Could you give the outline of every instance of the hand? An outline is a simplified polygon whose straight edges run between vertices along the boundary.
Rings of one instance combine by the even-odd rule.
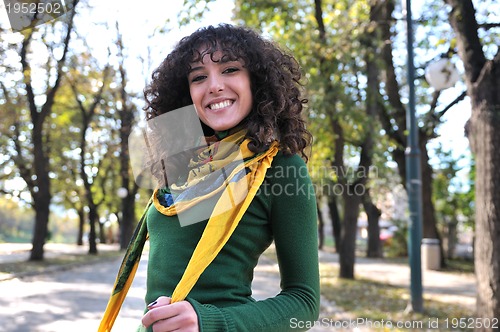
[[[186,301],[182,301],[171,304],[171,298],[162,296],[152,303],[148,305],[148,312],[142,317],[142,324],[147,328],[152,325],[153,332],[166,332],[170,331],[189,332],[198,332],[199,330],[197,314],[191,304]]]

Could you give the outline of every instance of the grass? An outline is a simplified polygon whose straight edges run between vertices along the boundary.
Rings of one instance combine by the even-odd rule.
[[[8,276],[23,276],[34,275],[47,272],[66,269],[85,264],[96,263],[108,259],[118,258],[123,256],[123,252],[115,251],[102,251],[98,255],[80,254],[61,254],[60,256],[52,258],[47,258],[42,261],[26,261],[6,262],[0,263],[0,279],[4,279]]]
[[[455,259],[453,260],[447,260],[446,262],[447,266],[442,270],[448,272],[467,273],[474,273],[474,265],[473,261],[469,260],[461,259]]]
[[[424,297],[424,313],[407,312],[407,308],[410,300],[409,289],[398,287],[364,278],[358,278],[354,280],[342,279],[338,277],[339,273],[338,264],[320,263],[321,293],[325,298],[341,309],[339,313],[334,313],[326,318],[336,322],[346,320],[346,315],[354,320],[361,318],[374,323],[391,321],[394,325],[390,328],[371,328],[375,331],[411,331],[434,330],[473,331],[467,328],[459,329],[451,324],[459,322],[460,318],[465,319],[472,318],[473,313],[468,307],[457,304],[451,304]],[[464,260],[448,261],[447,267],[443,271],[451,273],[468,273],[473,272],[473,262]],[[405,257],[385,258],[388,263],[395,263],[406,264],[409,259]],[[275,251],[272,246],[263,254],[268,258],[275,259]],[[397,321],[410,327],[399,329],[395,327]]]
[[[439,330],[444,330],[447,319],[450,328],[453,318],[472,318],[472,314],[468,308],[455,304],[444,303],[424,297],[424,313],[405,312],[409,299],[408,289],[360,278],[355,280],[338,279],[338,268],[329,264],[320,264],[322,294],[329,300],[356,318],[363,318],[370,322],[392,321],[393,325],[391,331],[438,329],[438,327],[431,325],[440,322]],[[405,324],[409,327],[400,329],[395,328],[396,321]],[[334,316],[328,318],[333,320],[346,319]],[[467,329],[452,329],[456,331],[470,331]],[[372,330],[385,330],[375,328]]]

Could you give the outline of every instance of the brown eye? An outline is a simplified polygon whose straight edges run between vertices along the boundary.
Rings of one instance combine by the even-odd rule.
[[[191,82],[197,82],[201,81],[207,77],[203,75],[196,75],[198,76],[194,76],[191,80]]]
[[[226,69],[222,72],[225,73],[232,73],[240,70],[238,69],[240,68],[235,67],[231,67]]]

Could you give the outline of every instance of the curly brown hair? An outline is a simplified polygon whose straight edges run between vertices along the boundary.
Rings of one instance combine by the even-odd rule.
[[[300,153],[306,160],[305,148],[311,144],[312,137],[306,128],[305,123],[300,116],[307,99],[301,98],[301,70],[295,58],[282,50],[274,43],[261,37],[258,33],[248,28],[222,24],[215,27],[211,26],[199,29],[189,36],[183,38],[153,73],[151,82],[143,92],[147,103],[144,109],[146,113],[146,118],[150,119],[170,111],[192,104],[187,77],[192,63],[200,61],[207,53],[212,57],[216,51],[221,51],[224,58],[230,61],[241,61],[250,73],[251,87],[253,99],[252,110],[244,121],[248,137],[251,141],[250,148],[255,152],[265,151],[272,140],[277,139],[284,154]],[[206,134],[211,130],[201,123]]]

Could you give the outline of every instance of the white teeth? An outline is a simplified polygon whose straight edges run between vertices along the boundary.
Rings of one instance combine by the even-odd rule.
[[[228,100],[224,100],[224,101],[217,103],[216,103],[209,105],[209,108],[212,110],[217,110],[226,107],[230,106],[232,103],[232,101]]]

